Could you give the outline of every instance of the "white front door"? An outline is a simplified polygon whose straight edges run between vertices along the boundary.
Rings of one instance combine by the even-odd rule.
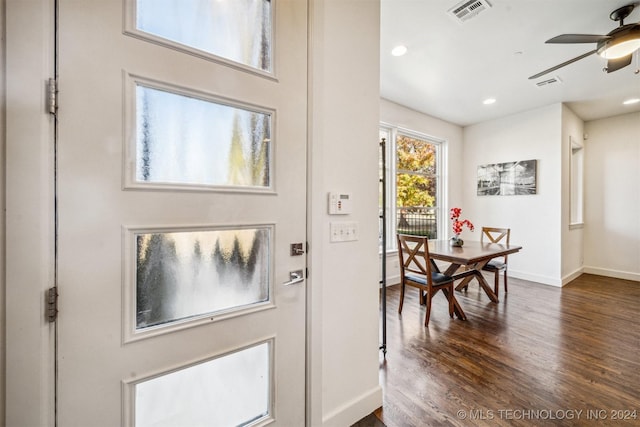
[[[305,423],[305,254],[294,255],[289,244],[306,242],[306,150],[307,2],[299,0],[59,0],[57,190],[57,280],[60,298],[57,337],[57,424],[63,426],[117,426],[261,425],[274,420],[276,425],[299,426]]]

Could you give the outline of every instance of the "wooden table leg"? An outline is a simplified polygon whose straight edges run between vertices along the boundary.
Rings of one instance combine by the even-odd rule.
[[[455,292],[452,296],[454,304],[454,312],[457,317],[461,320],[467,320],[466,316],[463,310],[458,301],[455,297]],[[448,291],[447,289],[442,289],[443,292],[446,297],[449,298]]]
[[[466,320],[466,316],[454,295],[453,294],[454,304],[454,312],[458,318],[462,320]],[[450,276],[453,276],[460,266],[460,264],[451,263],[448,267],[442,274]],[[441,273],[440,269],[433,259],[429,259],[432,265],[432,269],[436,272]],[[420,304],[423,305],[427,302],[424,301],[425,298],[421,292]],[[448,293],[446,289],[442,289],[443,292],[448,299]]]
[[[484,278],[481,272],[482,267],[487,263],[485,262],[481,263],[478,263],[472,266],[466,266],[470,269],[459,275],[462,279],[455,289],[459,291],[464,288],[468,287],[469,282],[475,278],[477,279],[480,286],[485,292],[491,301],[496,303],[499,302],[498,297],[494,291],[489,285]]]
[[[474,272],[474,274],[472,275],[468,275],[461,280],[459,284],[454,288],[459,291],[467,287],[469,282],[474,278],[476,277]]]
[[[460,264],[452,263],[448,266],[448,267],[443,274],[447,275],[448,276],[454,276],[455,272],[458,270],[461,265]]]
[[[496,303],[500,302],[499,301],[498,297],[494,291],[489,285],[484,278],[482,274],[482,268],[491,260],[487,260],[476,263],[473,267],[476,273],[477,278],[480,285],[483,289],[492,302]]]
[[[455,274],[461,265],[453,263],[449,265],[443,274],[455,277],[460,277],[461,281],[454,289],[459,291],[468,286],[468,283],[475,278],[478,280],[479,284],[491,301],[496,303],[499,302],[498,297],[485,280],[481,272],[482,268],[488,261],[487,259],[486,261],[467,266],[467,270],[461,273]],[[464,313],[455,299],[456,316],[466,319],[466,317],[460,317],[459,312],[464,316]],[[438,271],[438,267],[433,263],[434,268]]]
[[[488,284],[484,278],[480,270],[474,270],[475,272],[475,276],[477,279],[480,285],[492,302],[497,303],[499,302],[498,296],[496,295],[494,291]]]

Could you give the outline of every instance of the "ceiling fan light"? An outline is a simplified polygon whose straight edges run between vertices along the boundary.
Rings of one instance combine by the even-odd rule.
[[[632,53],[640,48],[640,39],[634,39],[615,44],[616,45],[609,46],[600,53],[601,56],[607,59],[616,59],[624,57]]]
[[[640,26],[636,25],[628,28],[622,27],[609,34],[614,37],[610,40],[606,40],[598,44],[597,53],[607,59],[618,59],[629,55],[640,48]]]

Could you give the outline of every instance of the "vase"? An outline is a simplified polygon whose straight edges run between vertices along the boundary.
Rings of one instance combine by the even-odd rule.
[[[462,247],[464,243],[464,242],[458,235],[454,235],[456,236],[451,237],[450,241],[450,245],[453,247]]]

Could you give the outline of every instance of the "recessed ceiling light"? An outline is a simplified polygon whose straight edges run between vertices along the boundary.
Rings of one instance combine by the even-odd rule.
[[[628,105],[635,104],[640,102],[640,98],[631,98],[633,99],[628,99],[623,102],[624,105]]]
[[[392,49],[391,54],[394,56],[402,56],[407,53],[407,47],[403,45],[398,45]]]
[[[483,102],[484,105],[490,105],[495,103],[496,101],[496,99],[494,98],[487,98],[489,99],[485,99]]]

